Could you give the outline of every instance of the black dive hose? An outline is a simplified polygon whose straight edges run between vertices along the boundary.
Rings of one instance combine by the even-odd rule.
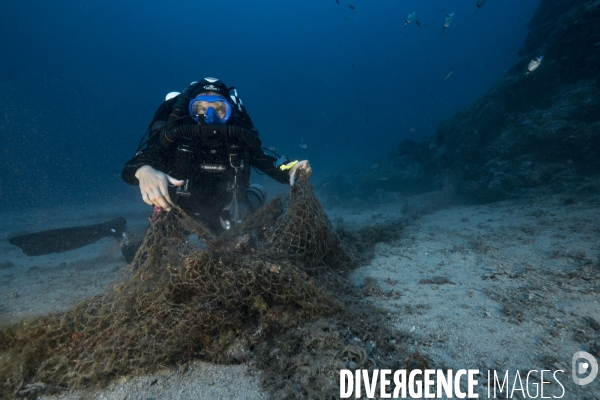
[[[208,139],[227,139],[234,138],[239,140],[251,147],[260,147],[261,143],[260,139],[254,133],[247,129],[241,127],[222,124],[187,124],[168,128],[161,131],[160,136],[160,142],[162,146],[167,147],[178,141],[184,137]]]

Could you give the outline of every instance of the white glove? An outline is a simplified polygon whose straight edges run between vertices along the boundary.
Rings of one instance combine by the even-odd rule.
[[[144,165],[136,170],[135,177],[139,180],[139,185],[143,200],[148,204],[157,206],[169,211],[174,204],[170,198],[168,191],[168,182],[176,186],[180,186],[184,184],[184,181],[175,179],[160,171],[154,169],[148,165]]]
[[[312,169],[308,160],[298,161],[289,171],[290,181],[290,186],[293,186],[299,172],[298,170],[300,169],[304,171],[306,173],[307,177],[310,177],[312,173]]]

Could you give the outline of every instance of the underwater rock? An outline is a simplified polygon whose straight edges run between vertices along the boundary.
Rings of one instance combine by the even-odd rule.
[[[533,191],[559,192],[578,188],[587,178],[598,173],[600,164],[600,95],[600,53],[592,48],[600,36],[600,28],[597,23],[600,13],[600,4],[583,1],[558,1],[542,0],[529,26],[530,32],[519,54],[521,58],[505,76],[499,79],[486,95],[441,124],[436,135],[427,140],[429,147],[428,159],[429,169],[438,169],[441,174],[451,171],[463,178],[457,188],[459,193],[483,200],[495,200],[522,195]],[[541,53],[546,56],[534,73],[527,73],[529,62]]]
[[[455,183],[457,194],[481,201],[493,201],[535,193],[558,193],[566,191],[600,191],[600,54],[600,2],[583,0],[542,0],[529,25],[530,30],[516,64],[494,84],[487,94],[441,123],[435,135],[426,138],[420,143],[405,141],[398,146],[398,152],[378,161],[378,169],[358,168],[331,179],[323,193],[343,200],[354,197],[368,197],[379,191],[413,194],[441,189],[450,177]],[[527,69],[531,61],[543,53],[544,57],[532,72]]]

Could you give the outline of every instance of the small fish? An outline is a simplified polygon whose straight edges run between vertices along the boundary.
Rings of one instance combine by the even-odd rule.
[[[355,71],[355,67],[353,63],[352,65],[352,67],[353,73]]]
[[[484,6],[487,0],[477,0],[476,5],[477,9],[478,9]]]
[[[306,150],[308,147],[309,146],[305,143],[301,143],[300,145],[299,143],[299,147]]]
[[[443,23],[443,27],[444,29],[449,28],[452,22],[454,15],[454,13],[449,13],[451,14],[447,14],[445,18]]]
[[[417,12],[409,12],[405,19],[405,26],[409,24],[414,20],[416,13]]]
[[[335,0],[338,5],[340,5],[340,4],[339,0]]]
[[[429,94],[430,98],[435,101],[436,100],[433,95],[434,94]]]
[[[367,112],[365,119],[366,117],[366,121],[368,124],[369,120],[369,117]]]
[[[416,128],[412,127],[410,128],[410,132],[414,133],[418,131]]]
[[[417,20],[415,20],[415,24],[420,28],[421,28],[421,23]]]
[[[538,68],[542,61],[544,57],[543,55],[542,55],[535,58],[530,61],[527,67],[528,71],[528,73],[531,72],[535,71]]]
[[[349,6],[349,7],[351,10],[355,10],[355,5],[354,7],[351,3]]]
[[[453,70],[449,72],[444,79],[445,80],[447,79],[452,75],[453,71]]]

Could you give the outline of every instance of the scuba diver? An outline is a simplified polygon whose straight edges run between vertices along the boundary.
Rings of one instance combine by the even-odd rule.
[[[122,173],[123,180],[132,185],[139,185],[143,200],[154,207],[154,219],[164,210],[168,212],[175,203],[192,217],[199,220],[215,233],[228,229],[262,206],[266,199],[266,193],[263,187],[256,184],[250,185],[250,168],[254,167],[281,183],[288,183],[293,186],[300,169],[308,176],[313,172],[308,161],[292,161],[271,151],[275,157],[264,152],[256,129],[234,87],[228,87],[216,78],[207,77],[188,86],[182,93],[171,92],[159,108],[138,147],[135,156],[125,164]],[[35,256],[62,252],[82,247],[108,236],[123,239],[121,249],[127,262],[131,262],[141,242],[131,241],[126,231],[126,222],[124,218],[117,218],[110,221],[94,225],[63,228],[16,236],[9,239],[10,243],[21,248],[26,255]]]
[[[166,100],[157,111],[133,158],[126,163],[122,172],[123,181],[132,185],[139,185],[143,201],[155,207],[155,214],[163,210],[169,211],[174,204],[180,207],[188,214],[203,223],[214,232],[227,230],[263,205],[267,195],[264,188],[256,184],[250,185],[250,168],[254,167],[279,182],[293,184],[301,169],[309,176],[313,173],[308,160],[291,162],[267,149],[263,149],[257,131],[234,87],[228,87],[221,81],[215,78],[208,77],[191,84],[181,93],[173,92],[168,94]],[[264,152],[270,151],[273,155]]]

